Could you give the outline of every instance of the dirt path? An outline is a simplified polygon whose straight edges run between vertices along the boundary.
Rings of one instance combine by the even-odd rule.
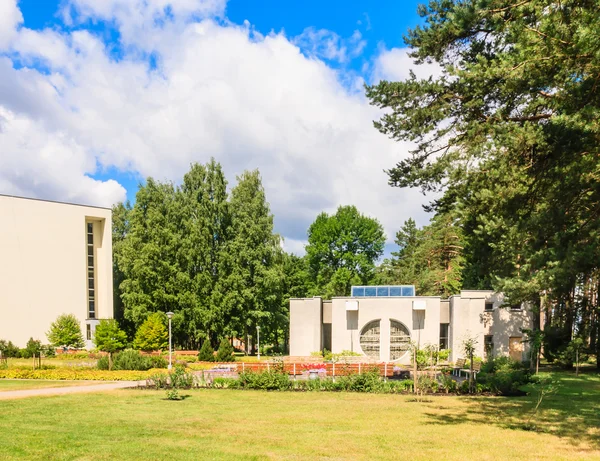
[[[118,382],[111,382],[99,384],[86,384],[83,382],[81,386],[77,386],[48,388],[30,389],[7,391],[0,392],[0,400],[23,398],[40,396],[61,395],[68,394],[98,392],[134,387],[138,385],[144,385],[146,381],[120,381]]]

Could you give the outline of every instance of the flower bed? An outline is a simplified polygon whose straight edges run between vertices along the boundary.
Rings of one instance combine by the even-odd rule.
[[[100,370],[85,368],[63,368],[35,370],[24,368],[11,368],[9,369],[0,370],[0,379],[33,379],[56,380],[84,380],[107,381],[133,381],[144,380],[159,370],[153,369],[146,371],[124,371],[126,370],[112,371]]]

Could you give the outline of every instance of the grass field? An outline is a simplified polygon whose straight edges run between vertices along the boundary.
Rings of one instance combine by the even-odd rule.
[[[0,392],[17,390],[36,389],[46,388],[65,387],[86,385],[99,383],[99,381],[70,381],[48,380],[20,380],[0,379]]]
[[[562,386],[557,394],[549,396],[543,401],[537,418],[532,418],[534,396],[521,398],[463,397],[432,396],[425,402],[417,402],[409,396],[344,393],[299,393],[217,390],[184,391],[189,397],[182,401],[166,401],[164,392],[128,390],[99,394],[75,395],[0,401],[0,459],[55,460],[124,460],[147,459],[157,460],[304,459],[368,460],[372,459],[515,460],[550,459],[600,459],[600,376],[589,373],[578,378],[565,374],[560,375]],[[536,431],[524,430],[522,424],[530,418],[537,427]]]

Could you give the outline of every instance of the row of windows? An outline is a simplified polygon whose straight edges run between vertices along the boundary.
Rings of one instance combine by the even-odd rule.
[[[486,302],[485,305],[485,311],[493,311],[494,307],[494,306],[493,302]],[[522,310],[522,308],[521,304],[515,304],[510,306],[510,310],[513,311],[518,311]]]
[[[415,297],[415,287],[412,285],[401,285],[399,286],[352,286],[351,291],[351,296],[354,297]]]
[[[92,319],[96,319],[95,289],[95,263],[94,240],[93,232],[94,228],[93,223],[87,223],[87,272],[88,308],[88,318]],[[88,329],[87,333],[88,339],[91,339],[91,331]]]

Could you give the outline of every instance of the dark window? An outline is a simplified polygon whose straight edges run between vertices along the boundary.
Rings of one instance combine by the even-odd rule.
[[[332,324],[328,323],[330,324],[323,324],[323,349],[330,351],[332,350]]]
[[[493,309],[493,303],[491,302],[486,302],[485,305],[485,311],[492,311]]]
[[[88,318],[93,319],[95,318],[95,268],[94,241],[93,236],[93,223],[87,223],[87,258],[88,272],[87,276],[88,280],[87,286],[88,294]]]
[[[91,334],[91,326],[92,325],[88,324],[86,326],[86,338],[87,340],[91,340],[92,339]]]
[[[484,338],[484,348],[485,356],[488,357],[493,356],[493,335],[485,335]]]
[[[514,304],[510,306],[510,310],[513,311],[519,311],[523,308],[521,308],[521,304]]]
[[[440,332],[439,349],[441,350],[450,348],[449,347],[449,324],[445,323],[441,323],[443,324],[440,324]]]

